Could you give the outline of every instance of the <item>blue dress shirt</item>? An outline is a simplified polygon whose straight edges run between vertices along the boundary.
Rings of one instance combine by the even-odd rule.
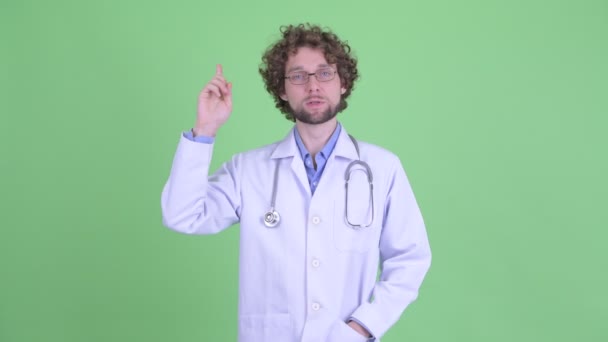
[[[303,160],[312,194],[314,193],[319,182],[328,159],[334,149],[341,130],[341,126],[338,122],[338,124],[332,135],[326,144],[319,153],[315,156],[316,170],[311,156],[304,145],[298,130],[294,130],[295,134],[296,143],[301,154]]]

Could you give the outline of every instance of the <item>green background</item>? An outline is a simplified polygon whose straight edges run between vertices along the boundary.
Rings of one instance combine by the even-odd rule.
[[[350,43],[359,59],[361,77],[346,111],[338,116],[349,132],[359,139],[386,147],[401,156],[425,218],[434,258],[419,297],[382,341],[608,341],[607,211],[608,1],[347,1],[93,1],[0,1],[0,175],[0,342],[51,341],[236,341],[238,227],[214,236],[188,236],[175,233],[161,226],[160,196],[180,134],[194,123],[197,95],[220,62],[234,87],[234,113],[217,138],[213,169],[235,153],[279,140],[291,126],[276,110],[257,72],[262,51],[277,38],[279,25],[309,21],[329,27]]]

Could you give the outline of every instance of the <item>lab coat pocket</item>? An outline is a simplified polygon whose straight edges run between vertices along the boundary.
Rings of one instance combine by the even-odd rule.
[[[365,342],[370,340],[359,333],[345,323],[341,321],[337,321],[332,328],[325,342]]]
[[[335,203],[333,229],[333,239],[336,247],[339,251],[346,252],[367,252],[371,248],[379,245],[379,240],[381,224],[381,217],[378,217],[377,201],[372,198],[373,193],[365,173],[355,171],[351,173],[351,177],[347,189],[345,188],[343,193],[337,194],[342,198],[337,198]]]
[[[290,314],[284,313],[286,314],[272,314],[244,315],[239,317],[239,342],[264,342],[289,341],[293,339],[292,332],[292,324]]]

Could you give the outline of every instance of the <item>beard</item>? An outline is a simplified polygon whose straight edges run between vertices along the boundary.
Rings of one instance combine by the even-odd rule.
[[[329,121],[335,117],[343,108],[342,101],[338,106],[332,107],[331,105],[323,112],[319,115],[315,115],[303,108],[300,108],[296,110],[292,109],[292,114],[295,118],[295,119],[304,123],[313,125],[322,124]]]

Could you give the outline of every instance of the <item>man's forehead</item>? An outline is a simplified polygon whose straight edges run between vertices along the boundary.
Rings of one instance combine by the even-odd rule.
[[[307,69],[313,71],[319,68],[328,67],[332,65],[326,58],[325,50],[318,48],[306,46],[301,46],[294,50],[290,51],[289,56],[287,60],[286,66],[287,72],[300,70]]]
[[[306,69],[305,66],[301,65],[294,65],[288,67],[287,72],[297,71]],[[320,63],[316,65],[315,70],[318,69],[324,68],[331,67],[331,65],[326,63]]]

